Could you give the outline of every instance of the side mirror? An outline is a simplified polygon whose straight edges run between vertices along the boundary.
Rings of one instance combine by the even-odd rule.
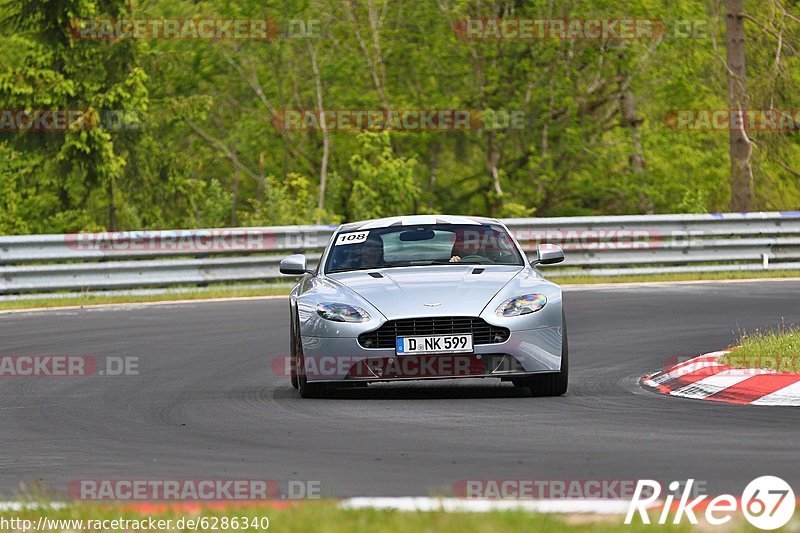
[[[535,265],[539,264],[546,265],[559,263],[564,261],[565,257],[563,250],[559,246],[548,244],[541,244],[537,246],[538,258],[532,263]]]
[[[281,274],[299,276],[304,275],[307,271],[307,264],[306,257],[302,254],[293,254],[281,260],[279,269]]]

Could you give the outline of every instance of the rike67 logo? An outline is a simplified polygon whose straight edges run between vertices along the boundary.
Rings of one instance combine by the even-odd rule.
[[[675,492],[683,485],[676,480],[669,484],[669,489],[672,493],[666,496],[657,523],[663,525],[670,522],[670,514],[674,511],[671,522],[676,525],[682,523],[684,519],[694,525],[698,524],[698,515],[703,516],[706,522],[714,527],[729,523],[737,512],[741,512],[750,524],[762,530],[774,530],[787,524],[793,515],[796,503],[795,495],[789,484],[782,479],[774,476],[762,476],[750,482],[745,489],[740,500],[731,495],[724,494],[707,501],[708,495],[702,495],[692,498],[693,479],[687,480],[677,501]],[[646,510],[659,507],[659,499],[662,494],[661,484],[653,480],[639,480],[625,519],[625,524],[631,524],[634,516],[638,514],[643,524],[651,524],[651,518]],[[704,516],[700,513],[704,508]]]

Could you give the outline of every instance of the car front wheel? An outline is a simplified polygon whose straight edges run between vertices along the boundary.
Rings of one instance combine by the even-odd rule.
[[[292,387],[298,389],[297,368],[297,358],[299,337],[296,332],[294,316],[290,306],[290,380]]]
[[[563,395],[567,392],[568,386],[569,363],[568,358],[568,343],[567,326],[565,318],[562,312],[562,344],[561,367],[559,372],[544,373],[532,376],[528,378],[513,380],[514,385],[518,387],[526,387],[530,389],[532,396],[537,397],[559,396]]]
[[[299,394],[303,398],[324,398],[328,397],[331,389],[329,385],[324,383],[309,383],[306,378],[305,373],[304,359],[302,353],[299,353],[297,360],[297,365],[298,373],[297,377]]]
[[[296,374],[297,387],[302,398],[323,398],[328,397],[331,389],[330,385],[323,383],[309,383],[306,378],[305,363],[303,354],[302,343],[299,333],[299,320],[298,322],[295,349],[294,369]]]

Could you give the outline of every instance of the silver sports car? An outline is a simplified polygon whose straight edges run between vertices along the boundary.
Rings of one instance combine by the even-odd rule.
[[[281,274],[303,276],[290,293],[291,347],[291,381],[303,398],[327,396],[335,387],[366,386],[368,382],[453,378],[497,378],[531,390],[533,396],[554,396],[566,393],[568,382],[568,348],[561,287],[542,278],[535,265],[563,262],[564,254],[558,246],[538,245],[536,259],[530,264],[522,249],[503,223],[491,218],[422,215],[397,217],[345,224],[337,228],[314,270],[308,268],[305,256],[297,254],[283,259],[280,265]]]

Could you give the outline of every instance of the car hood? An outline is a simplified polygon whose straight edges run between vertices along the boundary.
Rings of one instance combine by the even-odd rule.
[[[389,320],[421,316],[478,316],[490,300],[523,269],[517,266],[440,265],[423,267],[391,268],[330,274],[329,278],[355,292],[375,307]]]

